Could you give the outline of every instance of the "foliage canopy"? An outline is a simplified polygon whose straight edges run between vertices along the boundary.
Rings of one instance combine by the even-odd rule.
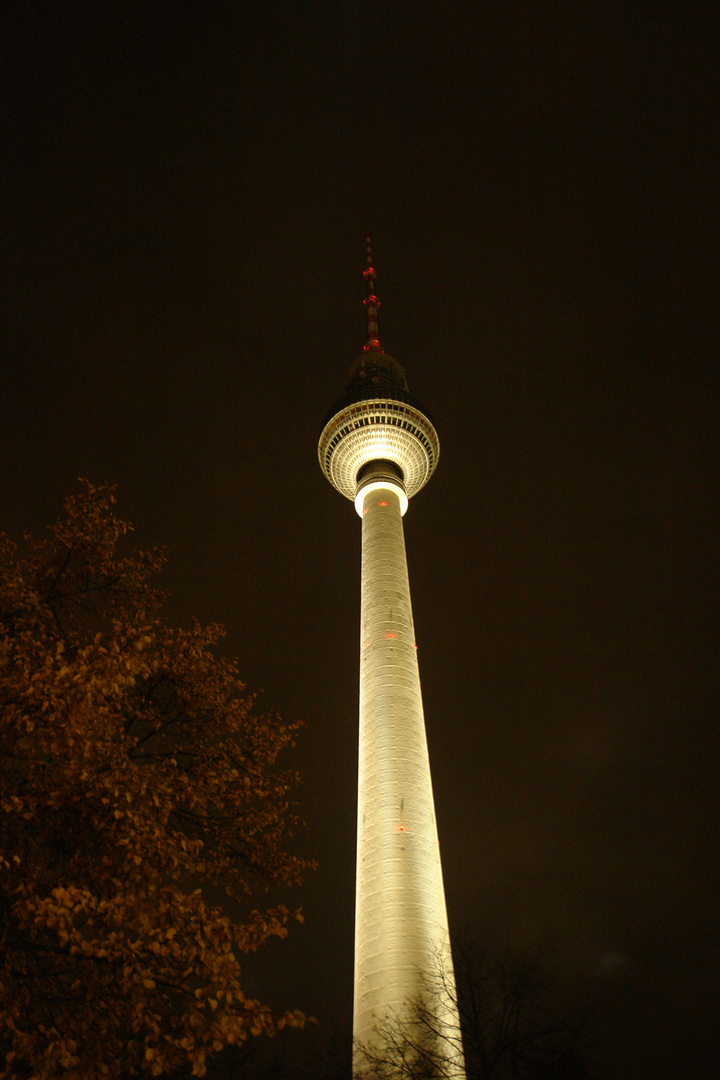
[[[238,955],[255,949],[272,935],[284,937],[292,914],[284,907],[251,912],[251,892],[258,886],[298,884],[309,863],[287,851],[296,819],[288,795],[298,775],[275,768],[279,753],[293,743],[296,727],[259,713],[233,662],[212,653],[223,632],[220,626],[173,628],[160,617],[163,596],[150,583],[166,559],[161,551],[120,554],[117,548],[131,526],[114,518],[114,489],[85,484],[82,494],[66,500],[64,513],[45,540],[29,541],[24,556],[0,534],[0,934],[0,1080],[59,1077],[89,1080],[181,1071],[203,1076],[208,1056],[231,1044],[304,1021],[297,1011],[279,1015],[243,993]]]

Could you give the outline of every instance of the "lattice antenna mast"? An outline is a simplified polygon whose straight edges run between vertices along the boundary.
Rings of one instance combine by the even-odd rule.
[[[366,233],[366,267],[364,275],[366,282],[367,294],[363,302],[366,310],[367,326],[367,342],[364,347],[364,352],[385,352],[379,340],[378,315],[379,302],[375,292],[374,282],[377,276],[372,264],[372,260],[370,236]]]

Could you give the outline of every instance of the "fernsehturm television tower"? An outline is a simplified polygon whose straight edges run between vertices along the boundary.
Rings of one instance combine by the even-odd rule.
[[[340,493],[353,501],[362,521],[362,567],[358,810],[354,998],[354,1036],[357,1046],[369,1047],[381,1058],[387,1049],[388,1029],[411,1031],[410,1039],[427,1046],[428,1055],[447,1058],[445,1076],[463,1076],[447,919],[420,684],[402,522],[410,498],[426,484],[437,464],[440,444],[434,426],[419,402],[410,395],[403,367],[383,350],[378,337],[378,302],[368,236],[366,278],[367,344],[349,374],[346,393],[333,407],[319,440],[319,461],[326,477]],[[418,1024],[418,1004],[428,1023]]]

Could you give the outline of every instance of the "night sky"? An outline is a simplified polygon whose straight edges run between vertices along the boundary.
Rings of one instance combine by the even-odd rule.
[[[600,1002],[592,1064],[601,1080],[709,1080],[718,1075],[718,605],[717,398],[717,17],[711,5],[505,0],[474,2],[26,3],[2,4],[2,248],[5,259],[0,396],[0,526],[13,535],[44,528],[82,477],[119,484],[119,514],[135,523],[138,544],[169,546],[170,616],[224,622],[228,649],[267,708],[308,724],[294,761],[306,774],[299,800],[308,826],[297,842],[321,867],[289,901],[304,906],[307,923],[247,975],[279,1004],[301,1008],[347,1031],[351,1014],[360,559],[360,519],[320,474],[316,446],[323,421],[364,341],[364,234],[372,233],[383,345],[401,364],[440,432],[440,465],[404,520],[450,923],[494,948],[543,954],[559,1001],[589,997]]]

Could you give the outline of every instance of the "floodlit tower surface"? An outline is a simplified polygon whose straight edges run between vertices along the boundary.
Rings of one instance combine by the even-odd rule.
[[[366,278],[367,341],[362,355],[351,368],[344,396],[333,407],[319,440],[319,461],[324,474],[338,491],[353,501],[362,521],[362,567],[359,762],[354,996],[354,1042],[381,1057],[390,1054],[388,1024],[397,1031],[410,1024],[414,1040],[433,1043],[426,1051],[445,1058],[443,1076],[464,1077],[443,884],[421,693],[402,522],[410,498],[426,484],[437,464],[440,446],[434,426],[419,402],[410,395],[403,367],[385,352],[379,342],[375,280],[368,236]],[[419,1004],[429,1022],[416,1027]],[[361,1069],[366,1058],[360,1053],[356,1064]]]

